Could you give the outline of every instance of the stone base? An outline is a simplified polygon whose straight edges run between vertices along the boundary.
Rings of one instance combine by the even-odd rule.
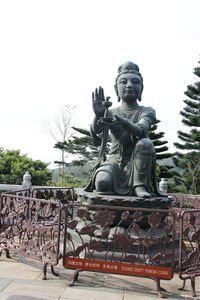
[[[86,203],[90,205],[101,205],[116,206],[133,207],[137,207],[163,209],[167,209],[172,206],[171,205],[172,200],[170,196],[157,196],[149,198],[142,198],[134,196],[109,195],[104,195],[93,192],[87,192],[82,189],[78,189],[80,190],[77,193],[77,200],[82,203]]]
[[[77,201],[84,204],[93,205],[115,206],[131,208],[137,208],[158,209],[165,210],[171,207],[171,203],[172,199],[169,197],[153,197],[146,199],[133,196],[108,195],[102,195],[97,193],[91,192],[86,192],[81,188],[77,193]],[[144,228],[149,226],[148,219],[149,212],[144,212],[144,216],[142,220],[138,222],[138,226],[139,225]],[[123,210],[115,210],[115,218],[113,224],[115,227],[120,221]],[[129,227],[132,221],[132,218],[128,218],[122,223],[125,228]],[[97,209],[93,208],[88,208],[90,211],[90,215],[92,218],[92,214],[96,215],[99,210],[98,206]],[[159,215],[162,217],[163,222],[166,217],[166,213],[163,212]]]

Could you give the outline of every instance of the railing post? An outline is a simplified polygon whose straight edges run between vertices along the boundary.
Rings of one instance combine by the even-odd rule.
[[[27,170],[23,176],[22,188],[25,189],[31,189],[32,185],[32,183],[31,178],[32,178],[29,172]]]

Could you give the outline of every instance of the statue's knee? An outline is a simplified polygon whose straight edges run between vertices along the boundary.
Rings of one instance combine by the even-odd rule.
[[[139,140],[136,145],[135,148],[136,152],[145,153],[155,153],[155,149],[153,144],[151,140],[147,138],[142,138],[144,139]]]
[[[99,191],[103,192],[110,191],[112,188],[112,178],[110,173],[103,171],[99,172],[98,172],[95,179],[95,186],[97,191]]]

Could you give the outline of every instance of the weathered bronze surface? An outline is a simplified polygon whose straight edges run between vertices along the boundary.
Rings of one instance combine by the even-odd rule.
[[[143,198],[149,198],[159,194],[155,184],[155,150],[152,141],[147,137],[152,124],[156,122],[155,110],[151,107],[140,106],[138,103],[141,99],[143,87],[143,78],[139,71],[139,67],[135,64],[131,62],[127,62],[118,68],[118,72],[115,84],[115,88],[118,99],[118,101],[122,100],[121,105],[116,108],[108,109],[112,104],[109,100],[109,97],[104,98],[104,92],[102,88],[96,89],[92,95],[93,105],[95,116],[91,129],[93,139],[97,145],[100,141],[99,134],[103,133],[103,137],[101,143],[101,148],[98,160],[95,167],[91,180],[87,186],[86,191],[95,191],[102,194],[134,195]],[[105,160],[105,150],[108,136],[108,131],[110,133],[112,144],[109,152]]]
[[[133,195],[142,198],[148,198],[161,195],[157,188],[155,174],[155,151],[153,143],[148,137],[148,133],[151,127],[156,122],[155,110],[151,107],[140,106],[138,103],[141,99],[143,88],[143,79],[138,66],[131,62],[126,62],[119,67],[117,77],[115,83],[115,90],[119,101],[122,100],[121,105],[115,108],[109,109],[112,104],[109,100],[110,96],[105,98],[103,88],[96,89],[92,94],[93,106],[95,117],[91,127],[91,132],[95,145],[101,145],[99,156],[93,172],[91,180],[85,190],[89,192],[94,192],[105,195]],[[105,155],[107,142],[109,132],[111,137],[111,146],[108,155]]]

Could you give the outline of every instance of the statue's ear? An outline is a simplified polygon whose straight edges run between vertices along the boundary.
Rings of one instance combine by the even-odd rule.
[[[117,94],[117,98],[118,102],[120,102],[120,98],[118,93],[117,84],[114,85],[114,86],[116,94]]]
[[[138,101],[141,101],[142,99],[143,85],[142,83],[142,86],[140,94],[138,98]]]

